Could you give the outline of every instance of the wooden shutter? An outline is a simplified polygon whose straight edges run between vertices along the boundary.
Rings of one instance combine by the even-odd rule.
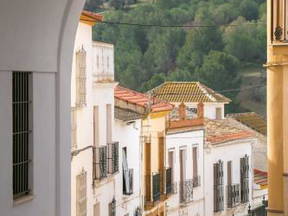
[[[127,149],[125,148],[124,147],[122,151],[123,157],[122,163],[123,171],[123,180],[124,180],[123,184],[124,194],[128,194],[130,193],[129,188],[130,190],[129,185],[130,185],[129,178],[129,171],[127,157]]]
[[[240,172],[241,194],[241,202],[243,203],[247,203],[249,200],[249,195],[250,191],[249,186],[249,169],[250,171],[249,162],[249,158],[246,154],[245,157],[241,158],[240,161]]]
[[[93,109],[93,139],[94,145],[95,147],[99,145],[99,108],[98,106],[94,106]]]
[[[227,183],[228,185],[232,185],[232,161],[228,161],[227,166]]]
[[[86,105],[86,52],[83,47],[76,53],[76,106],[81,107]]]
[[[164,176],[165,170],[165,165],[164,167],[165,162],[164,153],[165,155],[165,150],[164,137],[162,136],[158,138],[159,152],[158,150],[159,156],[159,162],[160,178],[160,193],[163,194],[165,189],[165,174]]]
[[[221,161],[217,162],[219,163],[214,164],[214,212],[216,212],[224,210],[224,188],[223,183],[224,185],[223,178],[223,162]]]
[[[83,171],[82,173],[76,176],[76,215],[79,216],[86,216],[87,214],[87,173]]]
[[[112,141],[112,108],[111,104],[107,104],[106,107],[106,131],[107,139],[107,143],[111,143]]]
[[[193,147],[193,176],[195,179],[198,175],[198,149],[197,147]]]
[[[150,201],[151,199],[151,143],[149,142],[147,143],[145,143],[145,151],[144,149],[145,155],[145,187],[145,196],[147,201]]]

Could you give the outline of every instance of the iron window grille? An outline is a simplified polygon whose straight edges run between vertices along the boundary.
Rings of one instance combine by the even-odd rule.
[[[30,152],[31,138],[30,119],[31,99],[30,95],[31,88],[30,77],[31,73],[27,72],[13,72],[12,90],[13,114],[13,195],[14,199],[29,194],[30,190],[29,173],[30,169],[29,168],[31,161],[29,153]]]
[[[153,188],[152,197],[154,202],[157,201],[161,200],[160,199],[161,194],[160,189],[160,181],[161,181],[160,179],[161,177],[159,173],[155,173],[157,174],[153,174],[152,177],[152,190]]]
[[[167,168],[166,171],[166,192],[167,196],[168,194],[172,194],[173,192],[173,181],[172,168]]]
[[[102,147],[97,147],[93,148],[93,167],[94,179],[99,180],[100,180],[107,177],[108,172],[107,159],[107,146],[100,146]]]
[[[109,204],[109,216],[116,216],[116,201],[114,197],[113,199]]]
[[[193,181],[194,180],[190,179],[188,180],[187,180],[180,182],[180,203],[184,203],[191,202],[193,199]]]
[[[200,176],[196,176],[194,177],[193,178],[193,187],[195,188],[201,186],[201,177]]]
[[[245,203],[249,202],[249,167],[249,159],[248,155],[244,155],[246,156],[240,159],[240,173],[241,195],[241,203]]]
[[[119,142],[116,142],[108,144],[108,162],[109,170],[108,168],[109,174],[114,174],[118,172],[119,170]]]
[[[223,161],[219,160],[219,162],[214,164],[214,212],[224,211],[224,189],[223,182],[224,184],[223,178],[224,180],[223,173]]]
[[[231,185],[227,185],[227,207],[229,208],[233,208],[239,204],[240,200],[240,184],[233,184]]]

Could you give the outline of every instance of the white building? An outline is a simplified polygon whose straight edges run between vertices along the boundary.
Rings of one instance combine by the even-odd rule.
[[[150,91],[155,97],[168,101],[172,104],[176,106],[176,110],[182,102],[183,102],[187,108],[187,112],[188,116],[192,117],[197,114],[197,109],[198,103],[204,103],[204,117],[210,119],[223,119],[225,114],[225,105],[230,103],[231,100],[209,88],[203,84],[199,82],[166,82],[161,85],[155,88]]]
[[[135,104],[129,107],[129,101],[125,101],[119,97],[119,90],[116,86],[115,93],[115,138],[119,140],[120,146],[120,154],[119,161],[122,166],[121,167],[116,182],[117,186],[116,195],[116,200],[118,204],[116,209],[117,215],[134,216],[140,216],[142,205],[142,195],[143,191],[141,188],[141,170],[142,162],[141,158],[142,152],[142,144],[141,140],[142,126],[142,119],[144,115],[145,110]]]
[[[71,180],[71,216],[101,216],[112,215],[116,208],[116,203],[115,201],[117,186],[116,176],[119,176],[119,143],[114,140],[114,88],[116,84],[114,81],[114,49],[113,45],[101,42],[92,41],[92,27],[100,16],[94,13],[83,11],[81,17],[76,36],[73,60],[71,93],[72,139]]]
[[[169,168],[167,172],[171,172],[172,177],[170,181],[167,182],[167,176],[165,181],[171,185],[167,184],[165,188],[170,188],[171,192],[167,202],[167,216],[179,216],[183,215],[190,216],[196,216],[205,215],[204,212],[204,155],[203,148],[205,131],[204,130],[204,123],[203,113],[203,105],[202,107],[198,105],[198,116],[194,119],[187,119],[186,116],[185,106],[182,104],[181,108],[183,109],[183,115],[180,114],[179,119],[170,119],[168,126],[166,138],[166,163]]]
[[[253,171],[252,162],[252,146],[256,140],[254,139],[249,131],[243,129],[227,119],[221,120],[206,120],[205,125],[205,132],[206,140],[204,152],[204,156],[205,160],[204,164],[205,176],[205,215],[225,215],[229,216],[234,215],[243,215],[247,214],[249,204],[252,200]]]

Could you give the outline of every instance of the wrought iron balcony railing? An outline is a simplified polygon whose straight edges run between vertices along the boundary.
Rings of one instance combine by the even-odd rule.
[[[108,150],[107,152],[107,146],[100,146],[102,147],[97,147],[93,148],[93,171],[94,179],[99,180],[100,180],[107,177],[108,172],[107,159]]]
[[[118,172],[119,170],[119,142],[108,143],[108,170],[109,174],[114,174]]]
[[[180,192],[180,203],[184,203],[191,202],[193,199],[193,180],[191,179],[189,180],[187,180],[180,182],[179,188]]]
[[[240,202],[240,184],[234,184],[230,185],[227,185],[227,207],[229,208],[233,208],[239,204]]]
[[[124,180],[123,185],[124,183],[123,187],[124,185],[123,190],[123,194],[125,195],[129,195],[133,194],[133,174],[134,170],[133,169],[129,169],[128,174],[128,179],[126,179],[125,175],[123,176]]]
[[[195,188],[201,186],[201,177],[200,176],[196,176],[194,177],[193,178],[193,187]]]
[[[161,179],[160,179],[161,177],[159,173],[156,173],[152,175],[152,190],[153,188],[152,194],[153,202],[161,200],[160,199],[161,194],[160,187]]]

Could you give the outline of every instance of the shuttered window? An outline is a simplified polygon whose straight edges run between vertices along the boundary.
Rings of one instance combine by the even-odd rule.
[[[198,173],[198,147],[193,147],[192,151],[193,167],[193,187],[197,187],[200,186],[200,177]]]
[[[77,110],[74,108],[72,108],[71,111],[71,135],[72,147],[72,151],[77,149]]]
[[[230,185],[232,184],[232,161],[228,161],[227,164],[227,184]]]
[[[31,170],[29,168],[31,160],[30,152],[31,150],[31,129],[30,124],[31,118],[30,114],[31,108],[31,82],[30,77],[31,73],[25,72],[13,72],[12,90],[13,108],[13,195],[14,199],[15,199],[21,196],[29,194],[31,188],[30,187],[29,177]]]
[[[240,161],[240,176],[241,194],[241,203],[245,203],[249,202],[249,158],[246,154],[245,157],[241,158]]]
[[[127,154],[127,149],[125,146],[122,151],[122,158],[123,176],[123,194],[128,195],[134,194],[133,193],[133,169],[129,169],[128,165]]]
[[[106,131],[107,139],[107,143],[111,143],[112,141],[112,108],[111,104],[107,104],[106,107]]]
[[[86,52],[83,47],[76,53],[76,106],[78,107],[82,107],[86,105]]]
[[[98,106],[94,106],[93,109],[93,135],[94,145],[95,147],[99,145],[99,108]]]
[[[87,214],[87,173],[83,171],[82,172],[82,173],[76,176],[76,216],[86,216]]]
[[[94,206],[94,216],[101,216],[100,207],[100,203],[96,203]]]
[[[93,150],[93,178],[99,180],[100,180],[107,177],[108,171],[108,164],[107,166],[108,155],[107,146],[103,146],[99,147],[94,147]]]
[[[223,168],[223,163],[222,161],[218,161],[220,162],[214,164],[214,212],[224,211],[224,186],[223,175],[224,177]]]

